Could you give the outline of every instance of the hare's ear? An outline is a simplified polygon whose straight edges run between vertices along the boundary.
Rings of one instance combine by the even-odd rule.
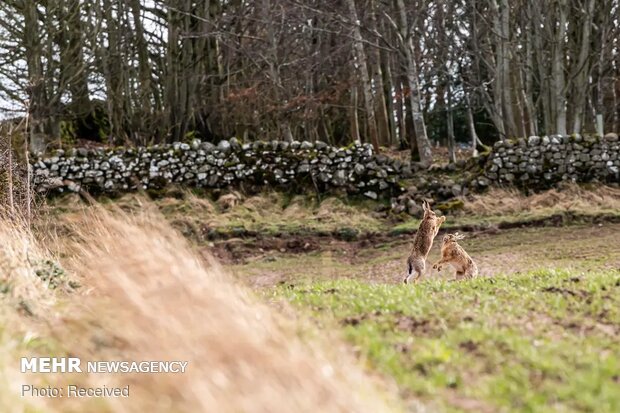
[[[430,206],[427,200],[424,200],[422,203],[422,207],[425,212],[429,210],[430,210]]]

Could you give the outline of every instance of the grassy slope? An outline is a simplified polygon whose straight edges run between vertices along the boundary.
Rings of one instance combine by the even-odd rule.
[[[404,396],[415,396],[436,404],[441,411],[585,411],[608,412],[620,411],[620,362],[617,343],[620,339],[620,274],[616,272],[598,272],[579,277],[563,271],[541,270],[517,276],[501,276],[464,283],[453,283],[435,280],[408,287],[398,285],[370,284],[349,280],[337,280],[290,286],[281,286],[269,292],[276,299],[285,299],[312,313],[321,324],[341,328],[345,336],[362,355],[367,356],[372,367],[395,378]]]
[[[128,194],[116,200],[100,199],[103,203],[111,207],[118,207],[133,213],[147,207],[154,207],[166,217],[176,228],[195,241],[259,234],[265,236],[332,234],[350,229],[358,233],[389,233],[393,235],[415,232],[420,221],[405,214],[396,215],[374,212],[379,207],[386,207],[375,202],[357,197],[346,199],[328,197],[317,203],[315,196],[287,196],[281,193],[271,192],[247,198],[230,210],[224,210],[208,197],[198,195],[188,190],[181,191],[172,187],[167,196],[151,201],[147,196],[139,194]],[[467,199],[462,209],[449,212],[449,218],[443,228],[450,229],[469,227],[481,228],[549,221],[554,217],[553,224],[568,222],[602,220],[620,221],[620,189],[603,187],[587,190],[573,185],[562,191],[551,190],[528,198],[514,191],[493,190],[483,195],[476,195]],[[61,217],[85,206],[76,194],[51,200],[51,213]]]

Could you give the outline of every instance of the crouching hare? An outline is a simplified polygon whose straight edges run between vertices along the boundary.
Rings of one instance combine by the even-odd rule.
[[[404,280],[405,285],[409,282],[413,274],[415,274],[414,281],[418,281],[424,273],[426,265],[425,262],[432,246],[435,238],[441,225],[445,220],[445,216],[437,217],[426,200],[423,204],[424,215],[414,239],[412,250],[407,261],[407,275]]]
[[[456,242],[464,238],[464,236],[458,233],[454,234],[446,234],[443,238],[441,249],[441,259],[433,265],[433,269],[441,270],[443,264],[451,264],[456,270],[456,276],[455,280],[470,279],[478,275],[478,269],[475,263],[463,248]]]

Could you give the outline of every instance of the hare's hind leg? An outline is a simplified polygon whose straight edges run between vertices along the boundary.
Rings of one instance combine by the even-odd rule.
[[[414,270],[413,265],[411,261],[408,261],[407,264],[407,274],[403,280],[404,284],[408,284],[413,274]]]
[[[419,281],[422,275],[422,273],[417,271],[418,270],[414,270],[414,271],[406,276],[404,280],[404,284],[408,284],[413,277],[413,282],[416,283]],[[415,273],[415,277],[414,275]]]
[[[421,280],[423,273],[421,270],[420,272],[418,272],[416,277],[415,277],[413,281],[415,282],[413,283],[417,283]]]
[[[413,279],[414,283],[417,283],[423,275],[425,268],[425,264],[423,260],[415,260],[408,263],[408,274],[404,280],[404,284],[408,284],[413,276],[415,273],[415,277]]]
[[[478,275],[478,270],[474,263],[473,265],[466,267],[462,272],[461,270],[460,276],[458,272],[457,275],[458,276],[462,279],[470,280],[474,278]]]
[[[404,278],[403,281],[404,284],[408,284],[410,278],[412,273],[412,265],[409,258],[407,261],[407,273]]]
[[[457,270],[455,275],[455,279],[451,280],[454,281],[462,281],[462,280],[467,278],[465,271],[461,270]]]

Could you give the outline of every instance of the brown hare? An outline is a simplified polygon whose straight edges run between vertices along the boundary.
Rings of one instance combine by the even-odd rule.
[[[476,264],[463,248],[456,242],[464,238],[464,236],[458,233],[454,234],[446,234],[443,238],[441,249],[441,259],[433,265],[433,269],[441,270],[443,264],[451,264],[456,270],[456,280],[470,279],[478,275],[478,269]]]
[[[424,215],[414,239],[412,250],[407,261],[407,275],[404,280],[405,284],[409,283],[412,276],[415,273],[414,281],[418,281],[424,273],[426,265],[425,262],[433,243],[433,241],[437,234],[440,226],[445,220],[445,216],[437,217],[426,200],[423,204]]]

